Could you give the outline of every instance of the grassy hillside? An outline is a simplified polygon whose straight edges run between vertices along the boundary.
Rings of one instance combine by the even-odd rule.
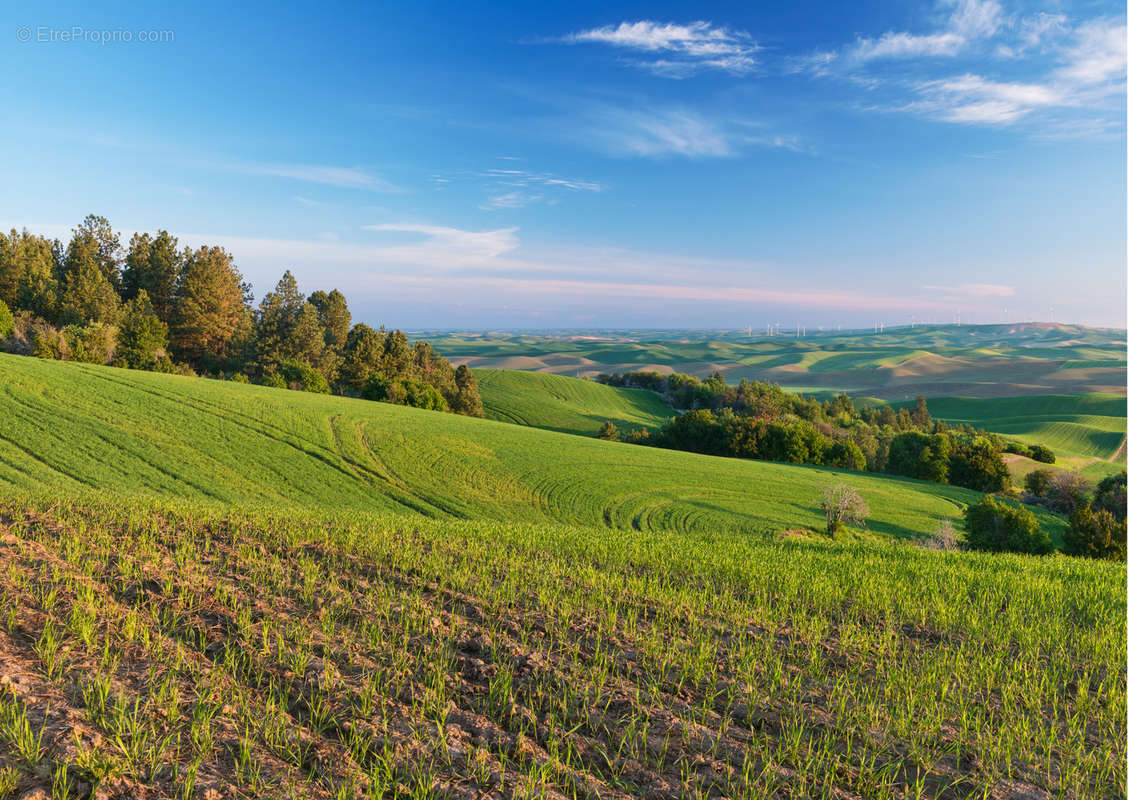
[[[635,797],[1110,797],[1125,793],[1125,573],[1118,565],[1071,559],[943,553],[910,546],[895,538],[930,531],[975,494],[911,481],[648,449],[455,415],[207,380],[0,356],[0,770],[0,796],[189,798],[568,797],[624,799]],[[865,542],[747,534],[819,525],[812,506],[820,485],[842,478],[857,486],[874,511]]]
[[[612,387],[589,381],[551,374],[513,370],[477,370],[476,374],[487,418],[550,430],[585,435],[595,435],[606,420],[625,430],[643,427],[657,429],[673,416],[673,412],[655,393],[643,390]]]
[[[983,397],[1104,391],[1123,395],[1126,375],[1125,331],[1048,323],[1001,325],[922,325],[873,331],[821,332],[811,328],[801,339],[791,335],[766,336],[764,331],[631,331],[463,334],[429,333],[425,336],[454,363],[467,363],[475,369],[516,369],[581,376],[645,369],[684,372],[704,377],[719,370],[731,384],[744,378],[775,382],[789,388],[878,397],[893,401],[911,399],[915,394]]]
[[[1125,398],[1114,394],[1094,393],[1083,395],[1049,395],[991,398],[966,398],[952,397],[930,398],[928,404],[933,416],[952,423],[969,424],[1030,444],[1040,443],[1049,446],[1056,454],[1055,469],[1078,469],[1094,480],[1124,470],[1124,447],[1126,431]],[[1021,480],[1028,472],[1047,466],[1024,457],[1007,456],[1008,466],[1016,480]]]
[[[286,508],[248,512],[111,499],[77,501],[49,493],[31,497],[0,496],[0,794],[67,797],[222,798],[538,797],[553,798],[787,798],[1122,797],[1125,791],[1124,568],[1085,560],[941,553],[892,543],[813,542],[737,535],[580,529],[548,524],[497,524]]]
[[[909,480],[818,468],[737,460],[633,446],[495,422],[357,400],[230,383],[4,355],[0,363],[0,485],[49,490],[81,489],[178,497],[248,505],[277,504],[417,513],[433,517],[532,522],[554,521],[577,525],[680,531],[773,531],[821,527],[815,504],[822,485],[845,480],[857,488],[871,508],[870,533],[909,536],[931,533],[943,518],[958,517],[963,506],[977,496],[970,491]],[[1056,538],[1063,527],[1060,518],[1041,514],[1046,527]]]
[[[932,415],[950,423],[969,424],[1006,435],[1019,441],[1046,444],[1058,454],[1070,457],[1109,459],[1120,449],[1126,435],[1125,397],[1108,394],[1050,395],[985,399],[969,398],[930,398],[928,404]]]

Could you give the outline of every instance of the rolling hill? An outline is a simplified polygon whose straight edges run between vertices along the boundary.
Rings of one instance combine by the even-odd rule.
[[[1051,448],[1056,456],[1055,469],[1078,469],[1093,480],[1122,471],[1124,467],[1124,450],[1126,431],[1125,397],[1113,394],[1093,393],[1080,395],[1035,395],[1015,397],[983,398],[942,397],[929,399],[928,404],[933,416],[953,424],[969,424],[1029,444],[1043,444]],[[1047,466],[1022,456],[1007,456],[1008,465],[1015,478],[1021,480],[1029,471]]]
[[[821,487],[844,479],[859,490],[871,507],[870,533],[909,536],[931,533],[943,518],[956,517],[975,492],[910,480],[810,467],[728,459],[627,445],[497,422],[350,399],[232,383],[0,355],[0,401],[7,411],[0,419],[0,485],[51,490],[86,489],[247,505],[277,504],[414,513],[437,518],[562,523],[589,526],[686,531],[774,531],[821,527],[816,502]],[[1055,537],[1063,526],[1057,517],[1042,515]]]
[[[655,429],[661,427],[675,413],[655,393],[643,390],[614,387],[558,375],[516,370],[476,370],[487,418],[549,430],[586,435],[595,435],[605,421],[610,421],[623,430],[644,427]]]
[[[904,544],[903,537],[930,532],[976,494],[907,480],[648,449],[487,420],[225,382],[0,355],[0,766],[0,797],[449,798],[911,797],[1122,797],[1125,785],[1125,580],[1122,566],[1080,559],[940,552]],[[821,485],[842,479],[856,486],[872,507],[870,533],[859,540],[786,535],[787,529],[818,526],[812,503]],[[551,419],[575,419],[567,394]],[[1061,521],[1038,512],[1055,534]]]
[[[921,325],[873,331],[808,331],[799,339],[794,334],[766,336],[764,331],[622,331],[494,333],[427,332],[424,336],[455,363],[466,363],[476,369],[518,369],[583,377],[603,373],[648,370],[684,372],[702,377],[719,370],[731,384],[744,378],[778,383],[786,388],[808,392],[843,392],[895,401],[910,399],[916,395],[990,397],[1054,393],[1067,394],[1103,391],[1124,395],[1126,380],[1125,331],[1049,323],[1018,323],[1005,325]]]
[[[1126,432],[1125,397],[1095,393],[1086,395],[1045,395],[988,399],[947,397],[929,399],[928,404],[933,416],[954,424],[968,424],[1005,435],[1028,444],[1043,443],[1060,455],[1091,459],[1109,459],[1121,449]]]

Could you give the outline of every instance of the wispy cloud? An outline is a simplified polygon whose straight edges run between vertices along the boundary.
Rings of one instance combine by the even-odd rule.
[[[364,230],[373,232],[418,234],[424,237],[424,242],[404,245],[387,245],[381,254],[383,260],[400,258],[409,261],[414,258],[435,265],[435,256],[450,258],[445,263],[439,259],[438,263],[451,267],[464,266],[468,263],[480,264],[516,249],[518,245],[516,234],[517,229],[513,227],[486,231],[470,231],[449,227],[412,223],[383,223],[361,226]]]
[[[751,148],[778,148],[801,152],[808,150],[796,135],[767,133],[762,122],[722,113],[704,113],[685,107],[624,107],[600,105],[588,108],[574,116],[583,122],[573,129],[573,136],[585,145],[611,155],[620,156],[655,158],[677,156],[694,159],[731,157]]]
[[[927,56],[936,57],[956,55],[976,40],[990,38],[998,31],[1003,22],[1002,8],[996,0],[959,0],[942,31],[925,34],[889,31],[874,39],[862,37],[846,54],[848,58],[859,61],[887,58],[905,58]]]
[[[723,157],[733,155],[734,149],[730,131],[723,125],[689,109],[644,109],[634,110],[609,107],[589,112],[593,124],[582,134],[599,147],[613,154],[651,157],[655,156],[674,155],[690,157]]]
[[[1060,105],[1065,97],[1051,85],[991,81],[978,75],[968,74],[953,78],[920,84],[918,91],[924,99],[907,104],[906,110],[928,113],[951,122],[1006,124],[1016,121],[1037,108]]]
[[[1017,41],[1009,44],[1000,44],[996,51],[998,55],[1008,58],[1020,58],[1026,56],[1028,52],[1042,47],[1068,31],[1067,17],[1063,14],[1054,14],[1041,12],[1020,20],[1017,27]]]
[[[997,0],[961,0],[954,4],[940,0],[945,22],[938,29],[922,32],[888,31],[877,37],[859,37],[853,44],[837,49],[824,49],[788,60],[788,71],[823,77],[842,77],[865,87],[868,95],[863,108],[912,113],[952,123],[1003,126],[1037,118],[1040,123],[1039,135],[1065,136],[1102,134],[1122,125],[1126,61],[1126,31],[1123,18],[1096,18],[1072,26],[1065,14],[1040,12],[1029,16],[1007,15]],[[937,76],[936,65],[956,62],[966,65],[963,72]],[[1026,62],[1019,77],[1017,61]],[[900,62],[896,71],[888,62]]]
[[[923,287],[927,291],[941,292],[948,296],[981,298],[990,297],[1009,297],[1017,294],[1014,286],[977,283],[966,283],[956,286],[948,286],[928,285]]]
[[[1125,43],[1128,31],[1120,21],[1096,20],[1080,26],[1057,55],[1059,65],[1037,82],[1016,82],[996,81],[974,74],[921,83],[916,87],[921,99],[907,104],[905,110],[923,112],[951,122],[997,124],[1011,124],[1038,110],[1073,108],[1088,114],[1101,113],[1100,102],[1112,96],[1123,97],[1128,56]],[[1093,130],[1091,115],[1084,130]],[[1108,127],[1102,123],[1097,127],[1103,129]]]
[[[504,185],[525,187],[530,186],[555,187],[575,191],[601,192],[605,187],[597,181],[559,177],[549,173],[541,173],[516,169],[489,169],[480,174],[484,177],[492,179],[498,183]]]
[[[479,205],[480,209],[489,211],[501,209],[515,209],[524,207],[542,200],[544,195],[539,194],[535,195],[516,191],[493,196]]]
[[[362,169],[320,165],[272,163],[243,163],[229,166],[229,170],[242,174],[275,177],[344,188],[360,189],[372,191],[389,192],[397,191],[397,187],[389,182]]]
[[[520,208],[540,202],[556,204],[563,195],[584,192],[596,193],[604,191],[606,187],[601,183],[594,180],[559,176],[553,173],[514,168],[489,168],[482,170],[465,170],[431,177],[433,182],[446,185],[455,181],[480,183],[486,197],[479,205],[480,209],[489,211]],[[509,163],[520,160],[511,157],[503,159]]]
[[[747,74],[756,65],[755,53],[760,49],[748,33],[734,30],[705,21],[682,24],[640,20],[595,28],[566,35],[559,40],[571,44],[595,43],[653,55],[649,57],[632,59],[632,63],[663,77],[685,78],[704,70],[717,70],[739,75]]]

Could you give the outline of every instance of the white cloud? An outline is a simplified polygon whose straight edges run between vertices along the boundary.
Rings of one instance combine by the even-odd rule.
[[[231,171],[251,175],[276,177],[339,187],[388,192],[397,190],[392,184],[359,168],[349,168],[319,165],[301,164],[279,164],[245,163],[230,166]]]
[[[853,58],[863,61],[881,58],[901,58],[917,56],[948,56],[957,54],[966,43],[966,39],[954,33],[948,32],[940,34],[916,35],[900,32],[887,32],[877,39],[860,39],[851,54]]]
[[[704,21],[698,21],[686,24],[662,23],[646,20],[634,22],[622,22],[616,26],[609,25],[567,35],[560,40],[571,44],[594,43],[654,54],[660,57],[635,61],[637,65],[663,76],[677,78],[687,77],[702,70],[713,69],[740,75],[751,71],[756,63],[754,55],[760,49],[746,32],[732,30]]]

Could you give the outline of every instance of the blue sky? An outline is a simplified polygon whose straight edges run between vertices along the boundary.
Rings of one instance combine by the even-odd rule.
[[[528,4],[524,8],[458,3],[309,4],[250,15],[231,4],[10,6],[0,36],[3,175],[0,185],[0,223],[62,237],[87,213],[103,214],[122,232],[167,228],[190,244],[224,244],[260,296],[290,267],[305,290],[338,287],[348,295],[356,319],[408,328],[832,326],[934,320],[1054,319],[1120,327],[1125,324],[1125,18],[1123,2],[960,2]]]

